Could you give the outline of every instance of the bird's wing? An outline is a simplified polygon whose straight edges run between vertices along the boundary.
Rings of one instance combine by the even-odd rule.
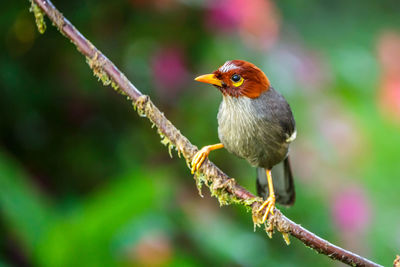
[[[291,142],[295,139],[297,134],[296,132],[295,121],[291,109],[289,105],[283,96],[273,88],[271,87],[267,92],[264,99],[263,98],[264,103],[263,107],[265,110],[260,113],[265,121],[274,125],[276,130],[280,132],[279,135],[282,136],[282,142]]]

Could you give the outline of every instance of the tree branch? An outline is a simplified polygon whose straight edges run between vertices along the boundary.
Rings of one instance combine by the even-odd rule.
[[[31,0],[32,5],[31,10],[34,14],[40,32],[43,33],[45,29],[43,15],[46,14],[62,34],[69,39],[86,58],[95,75],[102,81],[104,85],[110,85],[115,89],[119,91],[130,99],[140,115],[145,116],[156,126],[164,144],[168,146],[170,152],[173,147],[178,151],[178,155],[183,155],[188,165],[194,155],[198,150],[164,115],[151,101],[149,97],[142,94],[110,60],[104,55],[73,26],[55,7],[49,0]],[[267,233],[271,235],[274,228],[283,234],[285,241],[289,243],[288,234],[292,235],[309,247],[313,248],[319,253],[324,254],[331,258],[353,266],[382,266],[369,260],[332,244],[309,231],[287,218],[278,209],[274,209],[274,215],[269,216],[266,228]],[[212,195],[218,198],[221,205],[225,205],[235,203],[239,203],[253,210],[253,220],[258,227],[260,219],[255,211],[256,211],[263,199],[255,196],[244,188],[237,184],[233,178],[230,178],[210,161],[206,160],[202,165],[199,171],[195,176],[199,190],[203,184],[209,187]]]

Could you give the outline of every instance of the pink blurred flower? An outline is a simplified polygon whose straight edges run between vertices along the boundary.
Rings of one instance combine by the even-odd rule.
[[[388,31],[381,34],[378,41],[378,57],[381,64],[383,70],[385,74],[392,76],[398,76],[400,73],[400,33],[393,31]]]
[[[380,107],[385,114],[389,117],[394,119],[398,121],[400,120],[400,77],[392,79],[387,77],[382,80],[381,85],[381,91],[379,95]]]
[[[221,31],[238,30],[242,39],[248,44],[260,48],[268,48],[275,43],[278,37],[279,29],[279,16],[276,8],[272,1],[268,0],[254,0],[250,1],[242,0],[223,0],[221,1],[210,1],[208,13],[206,16],[206,25],[211,29],[215,29]]]
[[[240,2],[240,7],[242,15],[240,24],[241,34],[244,41],[261,48],[267,48],[274,44],[278,38],[280,21],[278,13],[276,8],[272,1],[258,0],[249,1],[243,0],[235,0]]]
[[[380,89],[379,96],[379,104],[380,108],[387,117],[394,119],[400,122],[400,33],[388,31],[381,35],[378,41],[378,56],[382,69],[381,80],[379,88]]]
[[[237,29],[240,19],[240,15],[236,8],[236,0],[223,0],[219,1],[211,1],[208,12],[206,15],[206,18],[205,22],[208,28],[212,30],[216,30],[226,32],[224,31],[229,31]]]
[[[350,188],[345,191],[339,192],[334,200],[332,210],[334,221],[340,229],[345,230],[352,232],[362,232],[366,229],[369,224],[370,216],[370,206],[366,197],[363,191],[359,188]]]
[[[183,85],[187,77],[187,70],[185,62],[185,57],[182,49],[176,48],[163,48],[154,55],[151,61],[151,67],[154,80],[156,87],[161,90],[161,93],[171,97],[175,96],[177,92],[179,92]]]

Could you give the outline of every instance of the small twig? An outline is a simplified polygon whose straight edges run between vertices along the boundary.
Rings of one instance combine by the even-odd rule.
[[[79,51],[86,57],[88,62],[94,73],[105,85],[111,84],[113,88],[119,90],[131,100],[141,115],[145,115],[158,129],[163,138],[163,143],[168,144],[170,149],[173,146],[184,156],[187,162],[191,161],[193,156],[198,150],[164,115],[151,101],[149,97],[142,94],[110,60],[105,56],[84,37],[54,6],[49,0],[31,0],[32,4],[32,10],[35,14],[40,29],[44,31],[45,28],[41,14],[38,14],[37,6],[46,14],[59,30],[64,35],[73,42]],[[273,216],[269,216],[269,232],[274,228],[284,235],[286,241],[288,241],[287,234],[294,236],[306,245],[331,258],[353,266],[381,266],[360,256],[336,246],[319,237],[287,218],[276,208]],[[253,219],[256,223],[258,219],[254,211],[257,209],[260,204],[261,199],[255,196],[244,188],[237,184],[235,180],[230,178],[210,161],[206,160],[201,167],[197,174],[198,184],[203,183],[209,187],[213,195],[217,196],[221,204],[239,203],[253,209]]]

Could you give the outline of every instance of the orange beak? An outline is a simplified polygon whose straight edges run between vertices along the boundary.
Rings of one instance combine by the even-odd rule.
[[[222,87],[223,83],[222,81],[216,78],[214,74],[205,74],[207,75],[202,75],[195,78],[195,80],[201,82],[210,84],[215,85],[221,87]]]

